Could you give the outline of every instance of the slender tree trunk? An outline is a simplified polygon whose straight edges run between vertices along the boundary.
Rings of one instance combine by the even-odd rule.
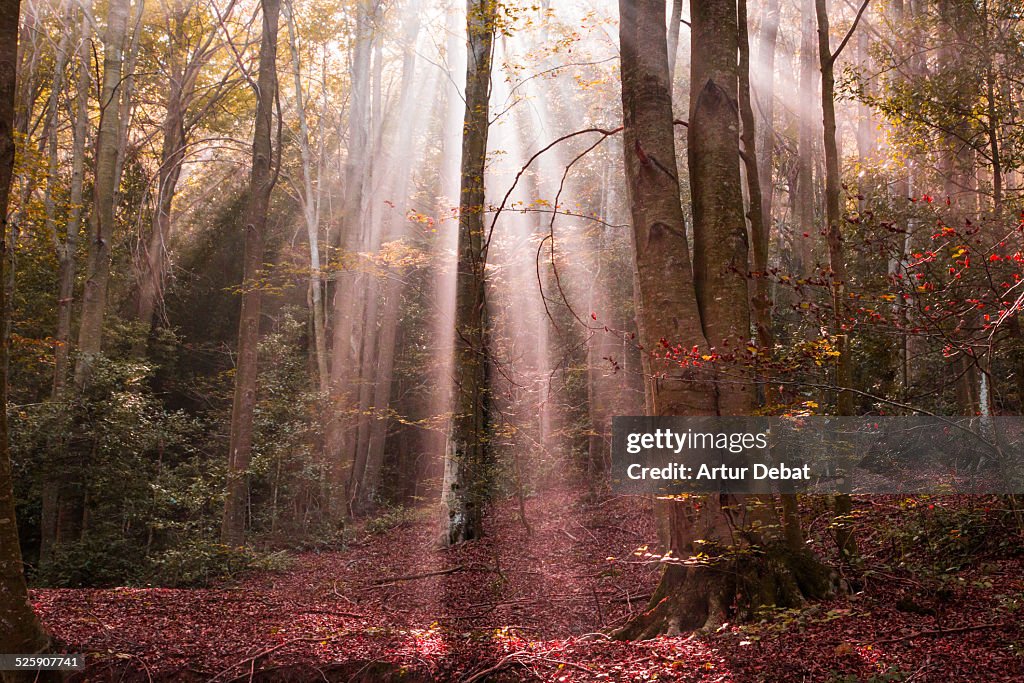
[[[297,115],[299,120],[299,144],[302,163],[303,196],[302,205],[307,231],[307,237],[310,253],[310,269],[309,286],[314,334],[314,348],[317,370],[317,383],[321,393],[326,394],[329,384],[329,378],[323,293],[319,248],[318,191],[314,193],[312,162],[309,140],[309,136],[301,74],[301,68],[292,2],[288,1],[286,8],[289,34],[289,42],[294,83]]]
[[[792,237],[795,275],[804,279],[813,274],[814,260],[814,248],[818,232],[815,220],[814,143],[815,126],[814,117],[810,112],[802,112],[798,107],[798,148],[797,155],[796,196],[792,198],[794,219],[794,231]],[[810,107],[815,100],[816,62],[816,52],[814,38],[814,0],[801,0],[801,13],[800,77],[799,81],[800,103]]]
[[[862,162],[874,158],[875,142],[875,133],[873,127],[871,115],[871,108],[862,102],[858,102],[856,106],[857,110],[857,132],[856,136],[858,151],[858,155]],[[856,64],[861,65],[869,65],[869,55],[868,51],[869,43],[868,33],[866,25],[864,30],[859,31],[857,35],[857,51]]]
[[[84,179],[85,148],[89,123],[87,106],[90,81],[88,43],[85,39],[89,32],[88,17],[82,12],[75,114],[72,126],[72,146],[71,177],[68,201],[69,205],[63,240],[55,235],[55,246],[58,264],[57,320],[55,333],[54,370],[51,400],[60,402],[64,398],[70,362],[70,350],[72,330],[72,310],[78,241],[81,221]],[[41,495],[40,567],[45,568],[49,564],[58,541],[61,492],[60,469],[65,460],[67,436],[58,437],[61,457],[53,457],[42,472]]]
[[[826,193],[825,198],[827,227],[826,232],[829,257],[833,316],[833,335],[836,340],[836,384],[839,390],[836,401],[836,413],[841,416],[855,416],[853,386],[852,361],[849,332],[846,322],[846,291],[848,280],[841,227],[843,218],[841,210],[841,182],[836,131],[834,63],[839,54],[831,51],[826,0],[815,0],[818,30],[818,46],[822,85],[822,102],[824,137]],[[847,494],[837,494],[834,498],[836,518],[836,540],[841,558],[848,564],[854,563],[858,555],[851,517],[853,499]]]
[[[682,10],[683,0],[672,0],[671,12],[669,20],[667,43],[667,51],[669,63],[669,79],[670,87],[674,82],[678,57],[678,47],[682,21]]]
[[[488,352],[486,324],[485,281],[486,240],[484,218],[485,200],[484,179],[489,123],[489,106],[493,45],[499,2],[495,0],[467,0],[467,69],[465,95],[466,104],[462,151],[456,298],[456,319],[454,409],[446,451],[442,498],[445,525],[444,542],[448,544],[479,538],[483,532],[483,507],[486,502],[489,484],[488,407]]]
[[[261,299],[260,282],[264,252],[264,236],[271,194],[276,181],[272,133],[277,87],[276,64],[280,0],[261,0],[263,25],[257,85],[257,98],[249,195],[246,215],[241,312],[239,323],[237,362],[230,431],[227,489],[221,533],[222,543],[233,546],[243,546],[246,520],[247,476],[253,443],[253,423],[258,378],[257,361]]]
[[[125,36],[129,40],[123,58],[122,70],[123,74],[122,82],[118,90],[118,116],[117,151],[114,175],[115,199],[120,188],[120,182],[129,151],[129,135],[136,102],[135,96],[135,76],[138,59],[142,29],[142,19],[145,8],[145,0],[139,0],[135,5],[135,11],[131,25],[131,32]]]
[[[397,273],[388,273],[383,289],[383,305],[377,349],[377,363],[373,395],[370,437],[362,488],[367,503],[372,504],[378,497],[390,409],[391,393],[402,289],[402,282]],[[415,94],[416,41],[420,28],[419,16],[411,12],[404,25],[404,47],[402,73],[402,89],[398,106],[398,121],[405,122],[414,120],[416,103]],[[391,195],[395,197],[395,207],[388,222],[389,228],[385,238],[392,241],[402,238],[400,226],[404,225],[409,203],[409,188],[414,160],[410,154],[399,154],[397,167],[391,175],[396,178]],[[416,126],[402,125],[395,149],[406,150],[411,148]]]
[[[356,22],[353,52],[351,99],[348,121],[348,152],[345,163],[345,193],[341,232],[339,238],[341,262],[338,267],[334,290],[330,376],[330,405],[331,417],[326,433],[326,450],[329,461],[329,515],[337,523],[347,514],[346,475],[351,473],[355,441],[355,422],[350,414],[358,400],[358,387],[352,387],[352,377],[358,377],[358,346],[354,340],[357,313],[363,304],[357,295],[361,278],[359,273],[358,252],[363,248],[365,235],[362,226],[367,157],[369,146],[369,79],[373,31],[374,0],[360,0],[356,9]]]
[[[57,305],[57,322],[55,336],[55,361],[53,391],[52,395],[56,398],[62,394],[68,377],[72,331],[72,309],[76,267],[77,249],[81,222],[84,181],[85,151],[89,130],[88,101],[91,79],[87,36],[89,29],[87,13],[92,3],[88,3],[82,13],[81,24],[81,37],[78,55],[78,74],[75,117],[72,129],[73,136],[68,216],[66,222],[64,239],[57,249],[59,267],[58,276],[59,285]]]
[[[171,211],[185,149],[184,110],[181,76],[180,70],[176,78],[172,77],[163,128],[163,139],[158,176],[157,196],[152,219],[151,233],[143,257],[143,269],[136,309],[137,318],[145,325],[152,325],[157,301],[162,299],[167,261],[167,242],[171,229]]]
[[[188,121],[189,109],[195,99],[197,77],[215,51],[210,49],[216,33],[212,31],[198,38],[198,45],[193,43],[195,36],[189,32],[194,18],[192,12],[198,6],[189,0],[172,0],[169,7],[166,62],[169,79],[166,107],[162,128],[163,138],[157,180],[157,194],[151,224],[151,233],[141,258],[136,305],[136,314],[140,322],[147,326],[155,325],[154,315],[158,305],[162,302],[170,260],[169,243],[173,225],[171,212],[185,156],[190,130],[195,122]],[[144,351],[146,340],[142,338],[134,351],[140,354]],[[127,129],[122,127],[122,144],[127,148]],[[131,60],[136,59],[138,30],[134,39],[136,47]],[[221,93],[215,90],[212,99],[218,98]],[[209,107],[212,103],[209,99],[205,106]]]
[[[49,647],[49,639],[33,611],[27,592],[16,521],[11,462],[9,457],[7,407],[9,338],[5,331],[9,313],[6,287],[8,207],[15,155],[13,130],[17,59],[19,0],[0,0],[0,229],[0,341],[0,653],[42,653]],[[0,674],[2,680],[29,680],[30,676],[18,677],[9,672]]]
[[[768,0],[763,15],[759,34],[758,59],[764,71],[759,81],[760,87],[754,88],[754,93],[760,104],[762,119],[759,156],[759,181],[762,192],[762,208],[765,219],[771,224],[774,199],[774,183],[773,178],[775,143],[774,117],[775,103],[774,89],[775,75],[776,50],[779,28],[779,0]]]
[[[748,189],[749,203],[747,217],[749,221],[753,255],[753,284],[754,292],[752,300],[758,343],[764,353],[770,353],[774,343],[771,320],[771,297],[768,278],[768,250],[770,242],[770,219],[764,212],[760,171],[757,154],[757,134],[751,97],[750,76],[750,65],[746,0],[738,0],[738,36],[739,54],[738,77],[739,81],[738,92],[739,111],[742,127],[743,158]]]
[[[854,394],[849,390],[852,386],[852,362],[849,347],[849,336],[845,322],[847,275],[842,232],[841,185],[838,148],[836,138],[836,120],[834,96],[835,83],[834,74],[835,57],[831,51],[826,0],[814,0],[817,15],[822,92],[821,99],[823,112],[825,161],[827,241],[831,274],[831,289],[833,312],[833,333],[837,343],[836,383],[839,390],[837,401],[837,414],[846,416],[854,415]]]
[[[373,267],[364,275],[359,293],[360,299],[363,303],[362,331],[358,338],[360,342],[357,409],[352,455],[353,464],[347,484],[349,510],[354,513],[365,513],[374,503],[364,488],[374,412],[374,398],[378,376],[380,320],[379,315],[383,283]],[[383,110],[383,72],[382,37],[377,35],[373,41],[370,74],[370,150],[366,162],[367,185],[364,249],[371,253],[378,253],[382,242],[384,204],[378,199],[390,182],[393,170],[385,152],[383,141],[385,126]],[[375,7],[374,24],[379,24],[381,5]]]
[[[101,352],[103,325],[106,310],[115,222],[115,204],[118,187],[117,167],[119,151],[120,125],[120,98],[123,85],[122,74],[124,42],[127,30],[128,0],[111,0],[108,7],[107,25],[104,37],[104,63],[100,99],[100,121],[96,144],[93,202],[90,224],[89,256],[78,338],[78,358],[75,369],[75,382],[80,388],[87,382],[89,370],[96,356]]]

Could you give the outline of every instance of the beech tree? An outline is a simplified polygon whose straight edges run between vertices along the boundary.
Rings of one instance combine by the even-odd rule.
[[[483,513],[488,487],[488,355],[485,289],[485,270],[487,246],[484,218],[485,201],[484,180],[488,138],[493,44],[500,3],[496,0],[467,0],[467,64],[465,97],[466,101],[461,160],[461,194],[459,210],[455,320],[454,409],[446,447],[442,496],[445,526],[444,540],[448,544],[479,538],[483,532]]]
[[[20,0],[1,0],[0,5],[0,653],[43,653],[49,645],[49,638],[36,617],[28,598],[15,512],[15,504],[9,446],[7,407],[8,389],[8,360],[9,338],[7,331],[8,315],[8,206],[15,158],[14,121],[14,102],[17,78],[17,53]],[[0,672],[0,680],[19,680],[25,677],[8,672]]]
[[[754,394],[744,364],[749,363],[750,314],[747,271],[748,250],[740,181],[737,6],[735,0],[695,0],[691,5],[691,82],[688,153],[694,221],[694,267],[691,271],[679,197],[664,26],[665,0],[630,2],[620,2],[620,38],[626,171],[632,209],[640,340],[649,362],[648,403],[652,415],[745,415],[754,408]],[[821,596],[829,590],[828,574],[807,551],[783,541],[773,500],[721,494],[687,498],[663,504],[661,514],[667,517],[668,545],[662,578],[646,610],[619,631],[619,638],[642,638],[694,629],[714,628],[725,620],[737,594],[746,606],[799,604],[806,596]],[[718,371],[700,363],[714,349],[721,359]],[[681,359],[663,349],[696,347],[697,352]]]
[[[264,238],[271,195],[277,178],[273,140],[274,110],[277,93],[276,58],[280,0],[261,0],[263,22],[258,75],[254,90],[257,98],[252,150],[252,164],[244,230],[244,265],[238,339],[238,356],[230,428],[227,487],[221,533],[222,542],[232,546],[242,546],[245,540],[247,475],[253,446],[253,426],[258,374],[258,352],[264,246]]]
[[[78,358],[75,368],[75,382],[80,389],[87,381],[91,364],[102,349],[103,323],[106,311],[116,215],[115,204],[120,181],[119,158],[123,147],[122,128],[122,92],[125,87],[124,55],[129,9],[129,0],[111,0],[108,7],[107,23],[103,38],[104,50],[103,72],[100,93],[100,120],[96,141],[93,205],[89,226],[90,232],[87,277],[83,292],[81,316],[78,337]]]

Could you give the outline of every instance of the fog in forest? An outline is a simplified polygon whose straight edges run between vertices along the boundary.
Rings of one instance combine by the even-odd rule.
[[[684,667],[643,670],[666,680],[694,680],[704,660],[728,680],[897,680],[968,680],[969,666],[931,664],[927,650],[953,633],[967,660],[989,657],[993,681],[1020,675],[1020,556],[1023,522],[1013,476],[996,495],[958,495],[959,460],[926,495],[622,495],[613,486],[613,417],[959,417],[999,453],[1011,448],[987,425],[1024,410],[1024,335],[1021,331],[1024,22],[1020,3],[997,0],[534,0],[17,0],[5,4],[0,122],[6,204],[2,286],[7,412],[0,489],[0,620],[10,652],[87,651],[86,681],[191,671],[231,680],[281,655],[282,680],[306,680],[296,665],[345,660],[329,680],[398,680],[398,669],[358,668],[386,661],[430,680],[555,680],[642,679],[601,667],[658,656]],[[230,590],[295,604],[301,583],[329,621],[295,626],[295,643],[325,639],[318,655],[272,639],[264,656],[171,655],[139,640],[102,648],[80,628],[82,590],[108,591]],[[844,620],[916,619],[873,645],[853,627],[834,643],[819,617],[792,617],[812,630],[805,650],[742,629],[807,609]],[[596,654],[591,645],[695,633],[673,651]],[[136,613],[113,596],[96,619],[144,624],[170,605]],[[956,600],[1002,605],[973,621],[942,621]],[[342,626],[377,643],[342,658]],[[280,610],[247,612],[260,631],[276,628]],[[461,632],[484,633],[494,651],[455,644]],[[228,626],[232,644],[264,642]],[[990,627],[1012,648],[982,644]],[[869,469],[885,459],[872,450],[858,465]],[[759,669],[774,656],[791,668]],[[407,611],[382,617],[389,601]]]

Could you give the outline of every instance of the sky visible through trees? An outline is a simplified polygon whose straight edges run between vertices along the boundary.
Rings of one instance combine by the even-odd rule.
[[[15,0],[0,7],[0,205],[5,217],[0,272],[0,399],[0,654],[86,653],[82,680],[553,680],[884,681],[1019,680],[1024,674],[1024,517],[1016,494],[964,495],[939,487],[923,495],[620,495],[611,487],[613,416],[944,416],[988,420],[1024,411],[1024,82],[1024,5],[1006,0]]]

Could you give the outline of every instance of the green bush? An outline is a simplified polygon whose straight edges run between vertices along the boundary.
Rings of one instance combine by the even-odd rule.
[[[402,506],[393,506],[385,509],[376,517],[367,521],[364,528],[366,533],[374,535],[382,534],[388,531],[405,526],[412,523],[416,520],[417,511],[415,509]]]
[[[149,559],[148,583],[169,587],[202,587],[217,579],[232,578],[244,572],[257,570],[274,571],[285,569],[288,565],[287,555],[282,552],[262,554],[250,548],[234,547],[201,539],[192,539],[162,552]]]
[[[102,542],[90,541],[63,544],[57,549],[51,562],[38,573],[37,582],[43,585],[77,588],[86,587],[109,587],[133,584],[138,580],[143,563],[139,548],[127,540],[119,539],[106,539]]]

